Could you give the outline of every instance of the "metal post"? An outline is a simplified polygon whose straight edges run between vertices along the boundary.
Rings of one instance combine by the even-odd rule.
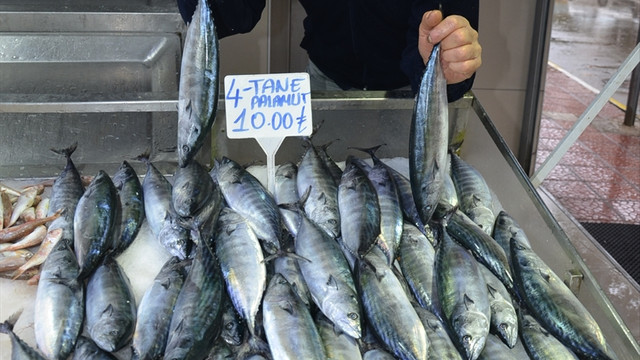
[[[640,67],[636,66],[633,71],[631,77],[627,102],[626,111],[625,109],[624,125],[633,127],[637,111],[638,99],[640,95]],[[640,25],[638,28],[637,43],[640,43]]]

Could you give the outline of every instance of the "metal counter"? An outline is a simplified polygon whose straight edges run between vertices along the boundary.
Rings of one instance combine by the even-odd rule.
[[[609,343],[620,359],[639,359],[640,348],[563,231],[544,204],[480,104],[470,93],[462,99],[450,105],[450,117],[455,124],[463,125],[453,132],[460,134],[466,133],[461,149],[462,157],[480,171],[504,208],[521,226],[529,238],[533,248],[553,270],[571,284],[579,299],[590,311],[602,329]],[[313,93],[313,123],[319,127],[314,137],[314,144],[334,142],[327,150],[336,161],[343,161],[349,153],[366,158],[362,153],[348,147],[369,147],[385,143],[378,155],[382,158],[408,158],[409,131],[414,100],[407,93],[376,92]],[[227,156],[241,163],[264,161],[265,157],[255,140],[228,140],[225,134],[224,107],[222,101],[212,134],[211,158]],[[35,287],[0,278],[0,319],[4,319],[19,307],[31,308]],[[45,156],[50,162],[48,169],[55,169],[32,180],[0,175],[0,181],[37,181],[41,178],[55,177],[65,163],[59,156],[52,157],[47,149],[52,144],[43,144],[31,149],[33,159]],[[125,269],[137,288],[137,298],[152,278],[151,273],[161,265],[154,262],[149,264],[125,265]],[[304,151],[300,138],[291,138],[284,141],[276,157],[277,165],[287,161],[298,161]],[[102,166],[100,155],[104,150],[98,143],[92,151],[93,157],[85,156],[78,165],[82,171]],[[33,330],[30,326],[34,314],[28,314],[17,327],[18,333],[33,345]],[[139,241],[138,250],[153,246],[146,224],[135,243]],[[120,142],[126,148],[120,149],[124,157],[134,157],[139,150],[136,143]],[[46,124],[47,131],[59,132],[66,126],[64,116],[59,122]],[[163,138],[175,137],[175,127],[169,127],[161,134]],[[109,127],[95,134],[99,137],[110,137]],[[174,161],[166,161],[167,174],[176,167]],[[5,350],[8,337],[1,337],[0,343]],[[15,303],[19,293],[25,293],[20,303]],[[5,169],[3,156],[0,161],[0,169]],[[105,169],[112,175],[116,166]],[[48,114],[30,114],[37,118]],[[146,273],[138,273],[144,266]]]

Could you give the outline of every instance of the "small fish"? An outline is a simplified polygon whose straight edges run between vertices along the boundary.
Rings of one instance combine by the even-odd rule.
[[[37,266],[43,263],[55,245],[62,237],[63,230],[60,228],[59,228],[48,231],[44,239],[39,247],[37,252],[29,258],[27,262],[18,268],[13,278],[18,278],[27,270],[35,266]]]
[[[34,206],[30,206],[23,210],[19,217],[19,221],[26,222],[31,221],[36,219],[35,208]]]
[[[515,238],[511,238],[510,242],[512,263],[514,271],[514,280],[520,300],[524,302],[532,315],[539,321],[542,326],[580,357],[592,359],[603,359],[607,360],[618,358],[608,348],[606,340],[602,331],[590,313],[573,293],[564,283],[561,278],[556,275],[533,250]]]
[[[185,167],[195,156],[203,144],[214,122],[217,108],[219,85],[219,61],[218,40],[213,16],[206,0],[199,0],[194,15],[186,33],[180,73],[178,105],[178,135],[177,140],[178,162],[180,167]]]
[[[436,256],[436,282],[438,297],[443,319],[447,322],[452,334],[452,339],[458,347],[461,353],[469,360],[474,360],[478,358],[484,347],[489,332],[491,316],[486,284],[478,268],[480,266],[472,255],[464,248],[456,243],[449,236],[445,230],[440,233],[442,237]]]
[[[128,277],[112,256],[107,256],[101,265],[96,268],[89,278],[86,287],[86,327],[91,338],[101,349],[111,352],[119,350],[129,342],[134,332],[136,320],[136,303]]]
[[[35,209],[35,217],[39,219],[42,218],[46,217],[47,213],[48,213],[50,204],[50,198],[43,198],[37,205]]]
[[[11,348],[12,346],[11,357],[12,360],[44,360],[46,359],[16,335],[13,331],[13,329],[18,319],[22,312],[21,310],[12,315],[2,323],[0,323],[0,332],[8,335],[11,339]]]
[[[274,359],[306,359],[311,360],[315,359],[322,360],[327,359],[319,332],[308,309],[299,299],[283,276],[279,274],[275,274],[270,281],[264,296],[263,305],[263,313],[265,334]]]
[[[119,168],[113,177],[113,182],[116,189],[120,204],[120,218],[118,222],[117,236],[114,240],[113,256],[116,256],[124,251],[133,241],[136,237],[139,231],[145,216],[144,213],[144,206],[143,189],[137,174],[133,168],[127,161],[123,161]]]
[[[37,186],[32,186],[23,190],[17,200],[13,206],[13,210],[8,226],[13,225],[18,219],[24,210],[32,206],[37,195],[43,191]]]
[[[6,227],[9,227],[9,223],[12,215],[13,207],[10,199],[8,194],[4,190],[0,192],[0,225],[1,223],[0,230]]]
[[[6,251],[11,251],[33,247],[39,245],[45,238],[47,234],[47,227],[44,225],[40,225],[31,232],[9,246],[1,250]]]
[[[29,234],[36,228],[60,217],[63,210],[60,210],[52,215],[45,218],[40,219],[36,219],[25,223],[0,230],[0,243],[4,243],[14,241]]]
[[[11,246],[11,244],[0,244],[0,272],[3,273],[13,271],[19,268],[29,261],[29,259],[33,257],[33,253],[31,251],[22,249],[15,251],[5,251],[5,247]]]
[[[440,60],[440,44],[436,44],[433,48],[424,72],[416,99],[410,128],[409,149],[409,175],[413,197],[419,214],[423,224],[428,223],[436,208],[443,186],[447,157],[448,133],[449,122],[446,83]]]
[[[79,277],[84,278],[90,275],[100,262],[113,248],[113,238],[118,206],[117,197],[117,191],[111,179],[107,173],[100,170],[78,202],[74,219],[74,248],[81,270]]]

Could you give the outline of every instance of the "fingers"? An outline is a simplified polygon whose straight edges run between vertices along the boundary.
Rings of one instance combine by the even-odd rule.
[[[437,10],[424,13],[419,30],[419,51],[426,64],[434,44],[440,43],[441,51],[441,59],[447,82],[451,84],[462,81],[470,77],[480,66],[482,62],[481,57],[482,48],[478,42],[478,34],[476,30],[471,27],[469,23],[464,17],[456,15],[449,16],[443,19],[440,11]]]

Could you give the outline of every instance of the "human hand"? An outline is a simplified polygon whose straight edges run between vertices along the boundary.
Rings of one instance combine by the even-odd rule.
[[[458,15],[452,15],[443,19],[442,11],[437,10],[424,12],[419,28],[418,48],[424,62],[428,60],[434,45],[440,42],[441,52],[441,61],[446,79],[448,84],[454,84],[470,78],[481,65],[481,55],[482,49],[478,41],[478,32],[471,27],[467,19]]]

